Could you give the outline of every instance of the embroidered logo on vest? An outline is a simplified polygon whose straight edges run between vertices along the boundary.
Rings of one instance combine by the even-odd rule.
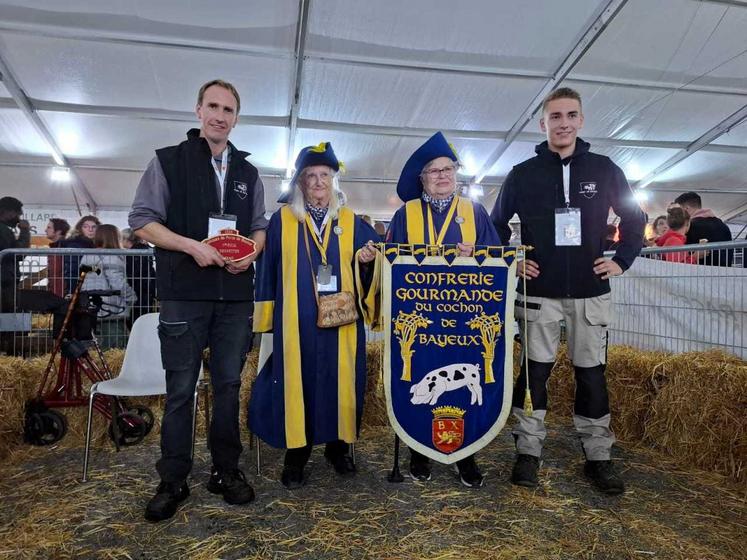
[[[580,189],[579,194],[581,194],[588,199],[593,198],[597,193],[597,186],[596,182],[580,182]]]
[[[247,197],[248,193],[248,187],[246,183],[237,181],[234,181],[234,191],[238,196],[239,198],[243,200]]]

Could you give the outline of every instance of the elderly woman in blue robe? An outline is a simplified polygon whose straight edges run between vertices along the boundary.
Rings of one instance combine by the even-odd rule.
[[[263,337],[260,353],[259,373],[253,387],[249,405],[249,429],[275,448],[286,449],[281,481],[288,489],[304,486],[307,479],[304,469],[314,445],[325,444],[324,456],[340,476],[351,476],[356,473],[349,445],[356,440],[361,422],[366,372],[365,337],[363,319],[333,329],[317,327],[317,297],[345,290],[361,297],[363,288],[356,280],[371,275],[369,263],[376,257],[371,243],[378,240],[377,232],[341,203],[336,177],[341,165],[328,142],[300,150],[289,192],[278,201],[287,203],[271,217],[264,251],[257,264],[254,331],[273,335]],[[356,276],[356,260],[361,268]]]
[[[456,245],[461,256],[471,256],[475,245],[501,245],[500,240],[484,207],[458,195],[456,178],[459,165],[457,155],[442,133],[438,132],[412,154],[403,168],[397,187],[397,192],[404,205],[398,209],[393,218],[388,231],[387,242],[403,244]],[[485,481],[473,455],[456,462],[461,481],[467,487],[480,487]],[[431,480],[431,468],[429,458],[411,449],[410,472],[412,479],[423,481]]]

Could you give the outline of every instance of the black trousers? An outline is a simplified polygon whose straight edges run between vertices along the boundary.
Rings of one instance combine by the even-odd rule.
[[[186,479],[192,467],[191,454],[194,393],[199,374],[203,350],[210,347],[210,375],[213,392],[212,417],[210,427],[210,437],[213,465],[220,470],[236,470],[242,449],[239,426],[239,393],[241,381],[240,375],[251,346],[251,322],[253,302],[173,301],[161,301],[159,334],[163,364],[166,374],[167,395],[161,433],[161,457],[155,466],[162,480],[168,482],[180,482]]]

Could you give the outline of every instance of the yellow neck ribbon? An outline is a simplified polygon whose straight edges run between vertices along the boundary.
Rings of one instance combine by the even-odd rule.
[[[315,231],[310,217],[307,212],[306,219],[306,225],[311,234],[313,240],[321,254],[322,264],[326,266],[327,264],[327,252],[330,236],[330,232],[332,228],[332,220],[328,220],[324,226],[323,239],[321,244]]]
[[[432,212],[431,205],[427,203],[427,211],[429,235],[429,240],[431,245],[442,245],[443,240],[456,210],[459,197],[455,195],[453,199],[443,225],[440,230],[437,237],[436,236]]]

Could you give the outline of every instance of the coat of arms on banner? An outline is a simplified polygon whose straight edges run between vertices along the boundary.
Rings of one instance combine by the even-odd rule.
[[[515,268],[515,249],[511,247],[478,247],[475,257],[448,257],[443,248],[393,244],[384,246],[382,295],[385,349],[384,372],[389,419],[398,436],[411,448],[442,463],[452,463],[476,452],[492,440],[504,425],[510,410],[513,376],[513,303],[516,283]]]

